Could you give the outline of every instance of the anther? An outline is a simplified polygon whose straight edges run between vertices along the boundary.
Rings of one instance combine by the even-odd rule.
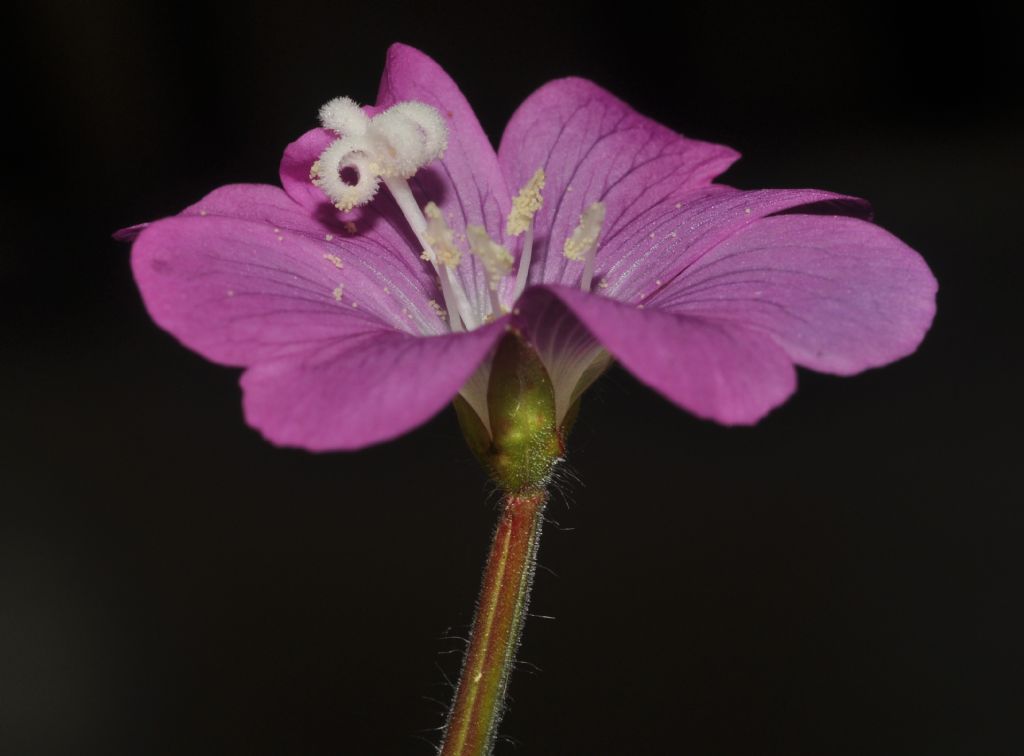
[[[518,236],[527,231],[531,224],[534,216],[541,208],[543,201],[541,192],[545,185],[546,177],[542,168],[538,168],[531,178],[521,189],[513,201],[512,209],[508,217],[506,227],[506,233],[513,236]]]
[[[513,258],[506,248],[491,239],[484,227],[477,225],[469,225],[466,230],[467,238],[471,251],[476,255],[483,265],[487,277],[490,294],[492,315],[500,315],[503,311],[498,296],[498,287],[501,281],[510,272],[513,262]]]
[[[428,202],[424,209],[427,220],[427,227],[424,235],[432,247],[437,262],[449,268],[457,267],[461,259],[461,252],[454,242],[454,233],[448,226],[439,207],[433,202]]]
[[[519,260],[519,264],[513,294],[513,301],[517,299],[525,289],[531,261],[533,241],[533,218],[540,209],[543,203],[542,191],[546,180],[545,174],[542,168],[538,168],[528,182],[519,192],[514,200],[512,209],[507,220],[506,231],[509,235],[516,236],[525,233]]]
[[[570,260],[584,262],[584,269],[581,279],[580,286],[585,292],[590,290],[594,269],[597,241],[605,216],[605,205],[601,202],[594,202],[583,212],[578,225],[564,245],[563,251],[566,258]]]

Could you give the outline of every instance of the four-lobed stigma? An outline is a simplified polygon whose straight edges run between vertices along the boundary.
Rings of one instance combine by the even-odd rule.
[[[470,225],[466,229],[467,250],[479,259],[487,278],[489,297],[475,307],[455,272],[464,256],[438,205],[430,201],[421,209],[407,181],[426,165],[442,157],[447,146],[448,130],[441,112],[423,102],[402,101],[371,117],[349,97],[332,99],[320,109],[321,126],[339,135],[311,166],[310,178],[343,213],[373,201],[382,182],[388,189],[423,249],[421,257],[431,264],[439,280],[450,327],[454,331],[471,330],[506,313],[526,288],[533,249],[534,218],[543,205],[544,171],[540,167],[515,197],[506,224],[506,233],[513,238],[522,237],[515,280],[509,301],[503,303],[501,282],[512,273],[516,258],[506,247],[492,239],[482,226]],[[564,257],[583,264],[580,287],[589,292],[592,283],[597,242],[605,216],[604,203],[596,202],[587,207],[571,237],[564,242]]]

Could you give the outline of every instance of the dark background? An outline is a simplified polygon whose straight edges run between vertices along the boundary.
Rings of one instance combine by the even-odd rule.
[[[938,319],[918,354],[893,366],[845,380],[803,373],[796,397],[754,429],[723,429],[687,416],[616,369],[589,394],[573,442],[565,492],[551,505],[533,610],[556,618],[529,621],[499,754],[847,754],[1024,754],[1024,653],[1021,648],[1022,519],[1018,488],[1022,196],[1021,14],[969,2],[950,17],[828,3],[799,8],[678,5],[675,17],[631,3],[604,12],[589,4],[391,5],[381,2],[96,2],[16,4],[5,22],[6,148],[0,236],[0,753],[7,755],[430,754],[459,657],[495,512],[495,499],[464,447],[450,411],[399,441],[353,454],[316,455],[272,448],[242,422],[236,372],[205,363],[149,322],[129,274],[127,249],[108,237],[118,227],[176,212],[220,183],[274,181],[282,147],[312,125],[319,104],[341,93],[372,101],[387,44],[398,39],[427,50],[458,80],[494,139],[521,98],[550,78],[573,73],[591,77],[674,129],[738,147],[746,156],[724,179],[742,188],[815,186],[871,198],[879,222],[922,252],[941,282]]]

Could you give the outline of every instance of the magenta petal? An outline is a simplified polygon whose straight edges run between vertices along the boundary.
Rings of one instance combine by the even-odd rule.
[[[502,240],[504,223],[510,208],[510,195],[494,149],[462,92],[448,74],[431,58],[417,49],[401,44],[394,44],[389,48],[377,100],[377,108],[382,109],[403,101],[413,100],[425,103],[438,109],[448,124],[448,146],[442,159],[417,175],[414,181],[424,193],[424,201],[432,200],[442,207],[453,228],[460,232],[469,224],[483,225],[495,240]]]
[[[113,239],[120,242],[133,242],[138,236],[149,224],[147,221],[142,223],[136,224],[116,230],[112,235]]]
[[[498,156],[513,191],[517,191],[539,167],[546,171],[545,203],[536,218],[537,242],[531,281],[576,283],[580,270],[562,256],[563,245],[577,225],[584,209],[598,199],[606,204],[607,212],[602,237],[613,234],[620,226],[658,204],[672,200],[709,183],[739,157],[729,147],[688,139],[635,112],[632,108],[592,82],[574,77],[550,82],[528,97],[514,114],[503,135]]]
[[[499,324],[471,332],[431,337],[416,337],[390,330],[343,340],[298,355],[256,365],[242,376],[246,420],[272,442],[317,451],[354,449],[394,438],[422,424],[446,406],[479,365],[504,331]]]
[[[244,365],[301,351],[356,333],[396,328],[416,333],[441,333],[445,327],[430,305],[431,285],[365,238],[329,238],[277,189],[256,187],[256,193],[267,192],[267,199],[284,198],[284,208],[249,200],[226,203],[251,219],[256,211],[269,214],[265,221],[217,216],[217,197],[239,190],[226,186],[189,210],[208,205],[210,214],[183,215],[151,223],[137,238],[132,251],[132,269],[148,310],[157,323],[187,345],[213,361],[233,365]]]
[[[546,298],[554,296],[560,299],[621,364],[641,381],[658,391],[671,401],[700,417],[726,424],[752,424],[782,402],[795,390],[795,369],[785,353],[768,335],[729,322],[696,316],[678,315],[630,306],[607,298],[560,286],[544,286],[527,291],[520,308],[546,307]]]
[[[649,303],[678,314],[708,317],[753,328],[770,335],[799,365],[823,372],[850,374],[898,359],[916,350],[934,317],[937,282],[919,255],[895,237],[872,223],[845,217],[798,215],[785,215],[759,220],[713,248]]]
[[[315,214],[319,212],[326,217],[332,217],[337,213],[328,197],[317,187],[313,185],[310,175],[312,165],[338,136],[325,129],[317,128],[307,132],[286,147],[279,168],[279,173],[282,186],[292,199]]]
[[[325,244],[324,254],[333,253],[347,257],[346,252],[354,253],[351,258],[364,275],[377,280],[382,288],[388,288],[388,281],[393,281],[398,288],[419,290],[431,296],[440,296],[432,275],[419,256],[419,247],[411,245],[386,217],[376,212],[358,212],[351,214],[352,220],[339,225],[333,207],[330,215],[311,214],[277,187],[252,184],[236,184],[220,187],[183,211],[182,216],[223,217],[257,222],[273,231],[288,230],[306,236],[313,242]]]
[[[382,109],[403,101],[414,100],[436,107],[446,120],[448,128],[448,146],[442,159],[419,171],[410,182],[422,206],[432,200],[443,210],[445,218],[457,235],[462,235],[469,224],[485,226],[492,238],[500,242],[504,239],[504,225],[511,206],[509,191],[494,149],[462,92],[448,74],[432,59],[417,49],[401,44],[390,46],[378,93],[377,108]],[[488,300],[486,277],[482,267],[474,256],[467,255],[456,271],[471,298],[479,304]]]
[[[416,100],[437,108],[446,119],[449,131],[448,146],[443,158],[421,169],[409,182],[422,207],[431,200],[441,207],[449,224],[458,235],[464,234],[468,224],[483,225],[495,240],[504,240],[504,224],[510,208],[509,193],[494,150],[466,99],[457,86],[436,62],[418,50],[396,43],[389,49],[376,106],[367,109],[372,114],[401,101]],[[339,225],[343,220],[378,219],[381,226],[392,226],[395,236],[405,238],[399,246],[413,250],[413,257],[418,257],[421,250],[411,236],[404,220],[384,187],[369,205],[344,215],[335,210],[321,190],[312,185],[309,176],[311,165],[337,136],[323,129],[312,129],[287,147],[280,165],[281,183],[291,197],[321,219],[333,218]],[[488,296],[484,272],[476,259],[468,254],[456,272],[474,303],[486,302]]]
[[[621,224],[619,228],[602,236],[596,256],[596,279],[602,293],[612,298],[636,304],[644,302],[717,245],[742,229],[766,216],[805,206],[843,203],[847,211],[865,214],[869,208],[862,200],[815,189],[779,189],[744,191],[721,185],[716,185],[691,192],[678,200],[663,202]]]

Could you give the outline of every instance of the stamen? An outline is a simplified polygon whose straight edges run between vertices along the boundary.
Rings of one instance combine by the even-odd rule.
[[[517,299],[525,289],[532,255],[533,237],[533,218],[543,205],[543,198],[541,191],[545,185],[546,177],[542,168],[538,168],[513,201],[513,206],[507,220],[506,232],[515,237],[525,232],[513,294],[513,301]]]
[[[526,230],[519,259],[519,264],[512,298],[514,302],[522,294],[526,287],[531,262],[534,231],[532,219]]]
[[[427,241],[431,244],[438,263],[450,268],[457,267],[461,259],[461,252],[454,242],[454,233],[448,226],[439,207],[432,201],[427,203],[424,210],[427,221],[427,227],[425,234]]]
[[[400,209],[423,248],[427,258],[432,264],[439,277],[446,306],[450,315],[450,321],[453,330],[459,330],[459,316],[468,330],[477,326],[471,305],[457,277],[454,276],[451,268],[441,265],[430,241],[427,237],[428,224],[414,197],[407,181],[400,178],[384,178],[384,182],[394,197]]]
[[[595,202],[588,206],[582,215],[578,225],[569,239],[565,242],[563,251],[566,258],[570,260],[584,262],[584,269],[581,279],[580,286],[583,291],[590,291],[594,269],[597,241],[605,216],[605,205],[601,202]]]
[[[466,230],[467,238],[471,250],[480,260],[487,276],[491,303],[491,314],[498,315],[504,312],[498,297],[498,287],[501,281],[510,271],[513,263],[513,258],[506,248],[492,240],[484,227],[477,225],[469,225]]]
[[[519,236],[529,228],[535,215],[541,208],[543,201],[541,191],[545,185],[546,177],[542,168],[538,168],[530,179],[521,189],[513,201],[513,205],[507,220],[506,233],[513,236]]]

